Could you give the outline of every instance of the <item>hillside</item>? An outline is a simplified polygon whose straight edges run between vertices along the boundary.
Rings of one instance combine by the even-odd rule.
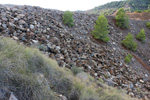
[[[150,5],[150,1],[148,0],[125,0],[123,1],[119,1],[113,2],[98,6],[99,7],[96,7],[93,9],[86,11],[86,13],[91,13],[92,15],[92,13],[96,14],[100,14],[111,15],[118,10],[118,9],[123,7],[124,8],[129,12],[132,12],[138,10],[147,10],[149,5]]]
[[[78,73],[75,75],[69,70],[67,69],[58,67],[57,62],[40,53],[37,49],[33,48],[28,48],[21,44],[17,44],[14,40],[10,39],[11,38],[0,37],[0,52],[1,56],[0,61],[0,94],[0,100],[92,100],[126,100],[130,100],[132,99],[128,97],[123,90],[118,90],[108,86],[103,83],[103,81],[93,79],[91,76],[83,72]],[[120,97],[123,95],[125,97]],[[99,86],[97,85],[101,85],[101,87]],[[112,91],[114,92],[109,92]]]
[[[109,24],[109,32],[110,40],[107,44],[100,41],[96,40],[91,36],[91,32],[95,23],[97,19],[98,15],[92,14],[74,13],[74,27],[70,28],[63,24],[62,19],[63,12],[57,10],[43,9],[38,7],[24,6],[8,6],[0,5],[0,36],[10,37],[19,42],[31,47],[35,47],[42,51],[45,54],[52,59],[56,60],[60,67],[65,67],[71,69],[74,67],[79,68],[83,68],[84,71],[88,73],[96,79],[98,80],[102,80],[110,86],[126,90],[127,94],[138,99],[146,99],[150,98],[150,66],[150,48],[150,37],[149,30],[144,24],[148,21],[134,20],[130,20],[130,28],[126,30],[119,29],[115,24],[114,16],[107,16]],[[130,32],[135,37],[139,32],[144,27],[146,34],[146,43],[144,44],[136,40],[135,40],[138,44],[138,49],[134,52],[127,50],[121,45],[121,40]],[[130,64],[125,64],[124,59],[128,52],[135,56],[134,57]],[[7,52],[8,51],[13,49],[3,50]],[[40,71],[37,67],[35,71]],[[11,51],[10,53],[7,53],[11,55]],[[73,100],[78,100],[77,98]]]

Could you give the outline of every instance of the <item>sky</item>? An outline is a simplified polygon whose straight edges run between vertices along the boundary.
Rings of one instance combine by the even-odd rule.
[[[114,1],[121,1],[119,0],[0,0],[0,4],[9,4],[24,5],[39,6],[45,8],[55,9],[64,11],[68,10],[72,11],[81,10],[88,10],[100,5],[102,5],[109,2]]]

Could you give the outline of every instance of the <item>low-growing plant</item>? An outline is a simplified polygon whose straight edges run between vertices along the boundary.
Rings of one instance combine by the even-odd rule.
[[[121,43],[127,48],[133,50],[131,51],[135,51],[137,47],[137,44],[134,40],[133,35],[132,37],[131,33],[127,33],[129,34],[126,36],[124,40],[123,39]]]
[[[74,20],[73,17],[73,13],[69,11],[65,11],[63,17],[63,23],[66,25],[70,27],[73,27],[74,23],[73,25]]]
[[[150,30],[150,22],[146,22],[147,29],[148,27]]]
[[[132,59],[132,55],[130,54],[128,54],[125,58],[125,60],[124,58],[125,63],[130,63],[131,59]]]
[[[138,35],[136,37],[137,39],[143,41],[141,42],[145,42],[146,37],[145,34],[145,30],[143,28]]]

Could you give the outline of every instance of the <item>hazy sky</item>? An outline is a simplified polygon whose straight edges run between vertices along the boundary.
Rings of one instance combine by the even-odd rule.
[[[121,1],[119,0],[0,0],[0,4],[10,4],[25,5],[40,6],[40,7],[47,8],[62,10],[64,11],[67,10],[73,11],[78,10],[86,10],[94,8],[96,6],[97,6],[113,1]]]

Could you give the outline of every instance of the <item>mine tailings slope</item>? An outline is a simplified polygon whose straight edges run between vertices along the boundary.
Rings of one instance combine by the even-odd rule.
[[[146,28],[145,24],[147,21],[134,20],[130,20],[130,28],[125,30],[118,28],[115,24],[115,17],[111,16],[107,16],[109,24],[109,28],[110,34],[109,32],[110,41],[107,43],[100,42],[92,38],[91,33],[94,28],[95,23],[97,19],[98,15],[78,13],[74,12],[74,26],[71,28],[63,24],[62,17],[64,12],[56,10],[44,9],[39,7],[23,6],[6,6],[0,5],[0,35],[10,37],[29,46],[34,46],[38,48],[45,53],[51,58],[56,60],[61,67],[65,67],[70,68],[74,66],[79,67],[83,67],[84,71],[90,73],[94,77],[98,79],[101,78],[109,85],[118,87],[127,90],[127,93],[134,97],[138,98],[142,98],[145,96],[150,98],[150,95],[146,93],[149,92],[150,84],[147,80],[149,79],[149,72],[143,68],[142,64],[138,63],[140,62],[134,58],[133,58],[130,64],[125,64],[124,59],[129,51],[125,49],[121,44],[121,42],[129,32],[135,37],[139,33],[142,28],[144,28],[146,33],[146,43],[143,44],[139,41],[135,40],[138,44],[137,51],[133,52],[135,56],[138,56],[146,65],[150,66],[149,58],[150,56],[150,45],[149,40],[150,42],[150,36],[149,29]],[[133,91],[138,87],[142,92]]]
[[[135,40],[138,44],[137,49],[135,52],[129,51],[132,52],[134,57],[137,59],[143,60],[141,61],[137,60],[142,63],[142,62],[146,64],[142,64],[148,67],[145,69],[148,69],[150,73],[149,67],[150,69],[149,65],[150,66],[150,42],[149,43],[150,39],[150,29],[147,28],[145,23],[150,21],[147,20],[143,21],[144,20],[140,20],[130,19],[130,28],[128,29],[121,29],[117,27],[114,23],[115,23],[115,17],[113,16],[109,16],[107,17],[111,28],[112,26],[113,28],[113,30],[110,29],[110,33],[115,35],[120,34],[118,38],[116,36],[115,40],[121,43],[121,39],[122,41],[128,33],[130,33],[134,36]],[[139,41],[136,39],[136,35],[138,35],[141,29],[144,29],[145,30],[146,38],[146,43],[143,43]],[[138,16],[137,18],[139,19]],[[138,57],[135,56],[137,55]]]

